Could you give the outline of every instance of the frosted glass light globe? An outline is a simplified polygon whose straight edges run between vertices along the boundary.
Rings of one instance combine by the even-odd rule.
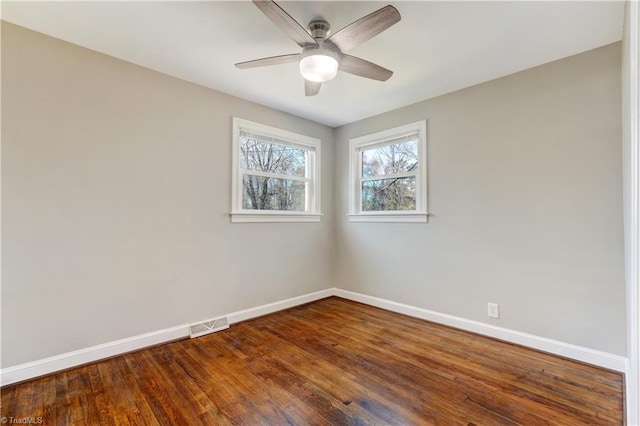
[[[339,65],[336,54],[328,50],[320,49],[315,49],[304,53],[299,63],[300,72],[305,79],[315,82],[324,82],[333,79],[337,73]]]

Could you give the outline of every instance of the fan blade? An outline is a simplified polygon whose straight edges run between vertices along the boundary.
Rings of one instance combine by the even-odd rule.
[[[235,66],[242,69],[259,67],[276,65],[293,62],[297,62],[299,60],[300,54],[289,54],[287,55],[283,55],[263,58],[259,59],[236,63]]]
[[[273,1],[253,0],[253,2],[276,26],[301,47],[317,44],[314,39],[300,24],[278,5]]]
[[[342,51],[347,51],[363,43],[382,32],[401,20],[401,17],[397,9],[390,5],[388,5],[348,25],[329,37],[328,40],[332,42]]]
[[[318,94],[323,83],[306,80],[305,81],[305,95],[308,96],[313,96]]]
[[[340,70],[352,74],[363,77],[381,81],[387,81],[393,74],[393,72],[376,64],[370,62],[350,55],[343,54],[340,63]]]

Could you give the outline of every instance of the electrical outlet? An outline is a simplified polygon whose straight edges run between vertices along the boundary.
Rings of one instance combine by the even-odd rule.
[[[488,303],[488,308],[487,313],[489,317],[495,318],[499,318],[499,305],[496,303]]]

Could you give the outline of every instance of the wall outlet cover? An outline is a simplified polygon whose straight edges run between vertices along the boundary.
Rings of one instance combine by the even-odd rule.
[[[494,318],[499,318],[499,305],[496,303],[488,303],[487,314],[489,317]]]

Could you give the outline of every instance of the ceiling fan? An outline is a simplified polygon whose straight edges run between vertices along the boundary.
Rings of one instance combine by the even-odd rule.
[[[277,26],[290,38],[302,48],[301,53],[282,55],[236,63],[235,66],[242,69],[298,62],[301,73],[305,80],[305,96],[312,96],[318,94],[323,82],[333,79],[336,75],[338,70],[359,76],[381,81],[386,81],[392,76],[393,72],[374,63],[343,53],[365,42],[400,21],[401,17],[397,9],[389,5],[359,19],[331,35],[329,23],[322,19],[313,20],[308,24],[308,32],[273,0],[253,0],[254,4]]]

